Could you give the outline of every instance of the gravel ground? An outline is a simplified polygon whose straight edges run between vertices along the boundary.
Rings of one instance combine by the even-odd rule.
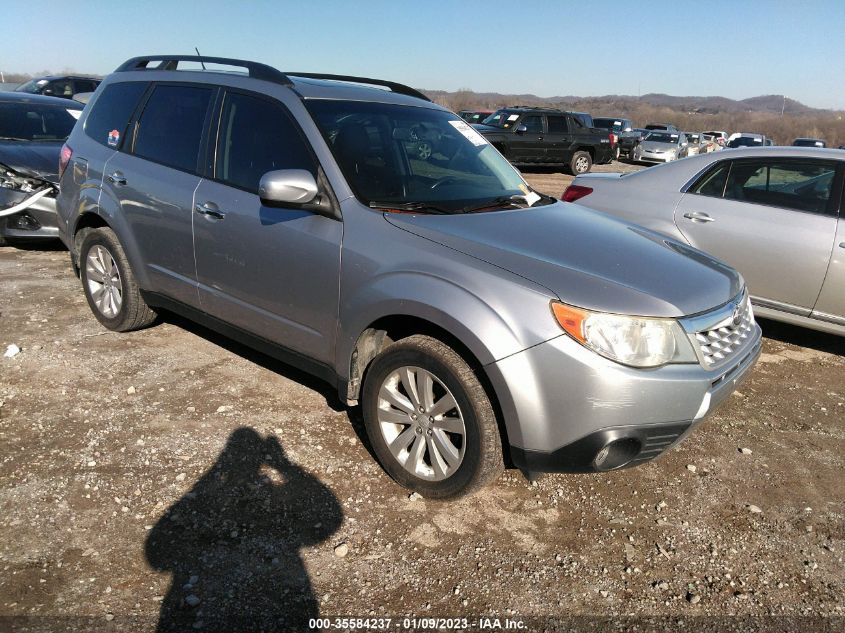
[[[548,475],[532,486],[513,470],[476,496],[449,504],[413,497],[390,481],[368,452],[358,410],[342,407],[330,388],[287,367],[174,316],[140,333],[116,334],[104,330],[91,315],[64,250],[0,248],[0,352],[13,343],[22,351],[0,363],[0,630],[308,630],[308,617],[363,616],[467,617],[457,630],[483,629],[479,615],[513,619],[527,630],[596,630],[614,625],[627,630],[843,630],[845,523],[845,339],[767,322],[762,358],[741,390],[680,446],[658,460],[635,469],[596,475]],[[559,196],[567,179],[557,173],[526,174],[538,188]],[[389,630],[427,630],[424,626],[393,620]],[[582,617],[555,624],[548,616]]]

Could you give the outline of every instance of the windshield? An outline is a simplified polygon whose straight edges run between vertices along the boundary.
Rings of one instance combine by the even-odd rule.
[[[624,127],[624,122],[618,119],[608,118],[593,118],[594,123],[593,127],[614,131],[621,131]]]
[[[520,113],[506,110],[499,110],[490,115],[481,122],[485,125],[502,128],[506,129],[512,127],[516,122],[520,115]]]
[[[24,92],[33,94],[38,93],[43,86],[49,82],[45,79],[32,79],[17,87],[14,91],[20,92]]]
[[[0,138],[8,138],[29,141],[66,140],[83,108],[26,103],[0,102]]]
[[[763,141],[762,138],[749,137],[738,137],[729,142],[728,146],[731,148],[734,148],[746,146],[753,146],[762,145]]]
[[[371,206],[445,213],[464,212],[488,202],[501,206],[509,204],[510,197],[527,197],[536,201],[540,196],[534,194],[513,167],[472,127],[452,113],[435,109],[356,101],[307,100],[306,105],[358,199]]]
[[[677,144],[679,139],[679,135],[670,133],[662,132],[652,132],[644,139],[650,142],[662,143],[671,144]]]

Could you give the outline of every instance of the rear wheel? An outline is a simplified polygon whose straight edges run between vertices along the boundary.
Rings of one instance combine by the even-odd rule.
[[[362,406],[365,424],[374,452],[387,473],[402,486],[431,498],[457,497],[472,493],[498,477],[503,469],[502,446],[494,412],[486,392],[472,369],[453,349],[436,339],[420,334],[400,340],[384,350],[369,366],[363,385]]]
[[[582,151],[578,151],[573,154],[570,163],[570,171],[575,175],[583,174],[589,172],[592,165],[592,161],[589,153]]]
[[[157,316],[143,300],[123,249],[113,231],[107,228],[100,228],[88,232],[83,239],[80,250],[80,276],[87,301],[96,318],[108,329],[121,332],[143,328],[151,324]]]

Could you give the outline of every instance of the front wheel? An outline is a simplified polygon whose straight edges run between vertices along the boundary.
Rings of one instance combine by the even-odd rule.
[[[502,445],[494,411],[486,392],[471,367],[453,349],[436,339],[421,335],[414,335],[392,344],[374,359],[367,371],[363,386],[362,403],[364,421],[373,450],[387,473],[401,485],[428,498],[448,498],[471,494],[493,480],[503,471]]]
[[[123,249],[113,231],[107,228],[100,228],[88,232],[83,239],[80,250],[80,276],[87,301],[96,318],[108,329],[120,332],[135,330],[148,326],[155,320],[156,315],[143,300]]]
[[[592,160],[588,152],[582,151],[578,151],[574,153],[570,162],[570,171],[575,175],[583,174],[590,171],[592,164]]]

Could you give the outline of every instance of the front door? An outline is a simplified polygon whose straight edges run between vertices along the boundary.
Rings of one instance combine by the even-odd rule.
[[[675,212],[676,225],[693,246],[710,253],[735,267],[744,276],[752,297],[769,301],[801,314],[808,314],[816,302],[829,264],[837,218],[831,214],[831,192],[836,170],[835,163],[809,159],[793,160],[767,158],[726,161],[707,174],[682,197]]]
[[[207,313],[251,333],[322,362],[332,362],[338,309],[340,254],[343,226],[341,222],[299,209],[264,205],[257,194],[260,177],[268,171],[283,169],[305,169],[317,176],[317,164],[304,138],[285,107],[277,101],[248,93],[229,91],[225,95],[220,118],[213,178],[203,181],[196,190],[194,217],[194,247],[202,307]]]
[[[524,115],[513,132],[512,151],[510,158],[512,162],[524,164],[541,163],[546,162],[545,153],[544,128],[543,115]],[[523,132],[515,131],[523,126],[527,129]]]

